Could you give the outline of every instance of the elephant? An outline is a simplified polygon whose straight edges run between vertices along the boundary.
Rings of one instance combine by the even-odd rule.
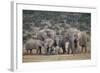
[[[43,29],[41,30],[37,33],[38,40],[39,39],[43,41],[47,38],[48,38],[46,31]]]
[[[38,39],[39,39],[43,41],[48,38],[50,38],[54,40],[54,38],[56,34],[56,32],[54,30],[46,28],[47,29],[43,29],[41,30],[37,33]]]
[[[64,55],[66,51],[65,48],[65,40],[63,39],[62,38],[59,42],[59,47],[61,47],[63,51],[63,53]]]
[[[59,35],[56,35],[54,39],[53,47],[52,50],[52,54],[56,54],[56,55],[60,53],[60,49],[59,51],[60,47],[59,45],[60,43],[59,44],[60,40]]]
[[[37,38],[44,42],[44,46],[46,51],[45,50],[46,54],[51,54],[51,51],[50,50],[54,49],[52,48],[54,43],[55,35],[56,37],[56,32],[54,30],[47,28],[43,28],[45,29],[40,30],[38,34],[37,32]]]
[[[65,49],[68,54],[68,52],[69,42],[67,40],[65,43]]]
[[[80,39],[79,40],[79,44],[81,47],[81,52],[85,51],[86,52],[87,52],[87,48],[88,38],[86,32],[82,32],[81,35]]]
[[[44,48],[46,49],[46,53],[47,55],[52,54],[53,48],[54,40],[50,38],[48,38],[44,40]]]
[[[64,35],[56,35],[54,42],[54,47],[58,49],[58,54],[61,53],[65,54],[67,52],[69,44],[68,38],[63,36]],[[60,50],[61,49],[63,50]],[[63,51],[63,52],[62,53],[62,51]]]
[[[79,52],[83,52],[84,49],[86,53],[87,51],[87,35],[85,31],[81,31],[75,28],[69,28],[67,31],[67,35],[69,43],[68,52],[69,53],[71,49],[72,54],[79,53]],[[81,48],[80,49],[80,47],[81,47]]]
[[[56,55],[58,53],[58,54],[62,52],[59,50],[60,49],[62,48],[63,51],[64,41],[58,36],[55,37],[55,39],[54,39],[54,44],[53,45],[54,48],[53,49],[55,51]],[[64,52],[64,51],[63,52]]]
[[[54,40],[54,39],[56,35],[56,31],[55,31],[51,29],[47,29],[45,30],[46,32],[48,37]]]
[[[69,43],[68,50],[68,54],[69,54],[71,49],[71,53],[74,54],[75,54],[77,50],[79,47],[79,40],[81,33],[78,29],[74,28],[69,28],[67,31],[67,36]]]
[[[39,54],[43,53],[41,51],[41,50],[43,47],[43,42],[41,40],[30,38],[30,40],[29,38],[25,44],[25,48],[27,51],[28,53],[28,49],[32,55],[32,50],[35,49],[36,49],[36,53]]]

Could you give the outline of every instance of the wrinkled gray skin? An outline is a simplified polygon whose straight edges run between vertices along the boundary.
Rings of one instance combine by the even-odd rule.
[[[48,37],[54,40],[55,36],[56,36],[56,32],[55,31],[50,29],[46,29],[47,35]]]
[[[44,40],[44,47],[46,50],[46,54],[49,55],[47,54],[52,54],[53,47],[54,41],[53,39],[49,38],[48,38]]]
[[[58,50],[58,54],[60,54],[61,53],[60,49],[62,49],[63,52],[62,53],[65,54],[66,52],[66,48],[67,50],[66,46],[66,42],[68,42],[67,39],[60,35],[56,35],[54,42],[54,48],[56,51],[56,55]]]
[[[68,46],[68,55],[70,53],[70,49],[72,54],[75,54],[76,53],[76,51],[79,48],[79,38],[81,37],[79,36],[80,35],[80,31],[74,28],[70,28],[67,30],[67,37],[68,37],[68,41],[69,41],[69,46]],[[77,43],[75,43],[75,40],[77,40]],[[75,45],[77,45],[75,46]],[[78,46],[76,47],[76,46]]]
[[[85,52],[87,52],[87,41],[88,43],[87,38],[88,38],[86,32],[82,32],[81,35],[80,39],[79,40],[79,44],[81,47],[81,51],[82,53],[85,49]]]
[[[44,42],[44,47],[46,50],[46,54],[51,54],[51,51],[53,46],[56,33],[55,31],[51,29],[46,28],[41,30],[40,30],[38,34],[37,33],[37,38]]]
[[[71,48],[72,54],[75,53],[74,40],[74,35],[73,34],[69,34],[69,41],[68,54],[69,54]]]
[[[37,33],[38,39],[39,39],[43,41],[48,38],[54,39],[55,35],[56,35],[55,31],[47,28],[47,29],[40,30],[38,34]]]
[[[58,45],[60,45],[59,41],[60,43],[60,39],[59,35],[56,35],[54,39],[53,47],[52,50],[52,54],[55,55],[59,54],[59,50],[60,46]]]
[[[47,38],[48,38],[47,34],[44,29],[42,30],[40,30],[37,35],[38,39],[42,40],[43,41]]]
[[[67,33],[69,42],[68,53],[70,52],[70,49],[72,54],[79,53],[80,52],[79,49],[81,46],[81,51],[82,53],[84,49],[86,53],[87,49],[87,36],[86,32],[82,32],[74,28],[71,28],[67,30]],[[77,42],[74,41],[77,40]]]
[[[37,39],[30,38],[29,41],[28,39],[25,45],[25,49],[26,49],[28,53],[28,49],[32,55],[32,49],[36,49],[37,53],[37,54],[41,54],[41,49],[43,48],[42,43],[43,45],[43,42]]]

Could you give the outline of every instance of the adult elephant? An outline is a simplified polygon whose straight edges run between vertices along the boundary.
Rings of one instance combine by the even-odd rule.
[[[27,54],[29,50],[32,55],[32,50],[35,49],[36,49],[36,53],[39,54],[43,53],[41,51],[41,50],[43,47],[43,42],[40,40],[31,38],[27,40],[25,44],[25,49],[27,50]]]
[[[60,39],[59,43],[59,47],[61,47],[63,51],[62,53],[65,54],[66,52],[66,50],[65,45],[66,41],[63,37],[62,39]]]
[[[53,54],[57,54],[56,55],[61,53],[62,46],[61,45],[62,36],[60,35],[56,35],[54,39],[53,50]]]
[[[37,38],[43,41],[47,38],[48,38],[47,33],[43,28],[42,30],[40,30],[37,34]]]
[[[85,31],[83,31],[82,33],[81,31],[81,36],[79,40],[79,44],[81,47],[81,52],[85,52],[83,51],[87,52],[87,49],[88,45],[87,45],[90,40],[88,42],[88,38],[89,38]]]
[[[56,32],[54,30],[46,28],[47,29],[43,29],[39,31],[37,36],[39,37],[37,38],[43,41],[48,38],[54,39],[54,38],[56,34]]]
[[[67,41],[67,37],[66,39],[63,35],[56,35],[54,42],[54,47],[57,48],[58,54],[63,53],[64,55],[67,51],[69,44],[68,39]],[[61,51],[61,49],[62,49],[62,50]]]
[[[79,48],[79,39],[81,36],[80,37],[81,33],[78,29],[74,28],[69,28],[67,31],[67,36],[69,43],[68,50],[68,54],[69,54],[71,49],[71,53],[73,54],[77,53],[76,52]]]

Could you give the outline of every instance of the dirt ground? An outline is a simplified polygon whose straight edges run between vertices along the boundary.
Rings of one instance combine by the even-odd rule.
[[[24,55],[23,58],[23,63],[34,62],[41,62],[54,61],[68,60],[82,60],[91,59],[91,53],[84,53],[80,54],[74,54],[76,55],[71,54],[67,54],[55,55]]]

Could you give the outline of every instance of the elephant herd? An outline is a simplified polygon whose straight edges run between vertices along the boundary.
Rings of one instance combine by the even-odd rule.
[[[78,53],[87,52],[87,45],[88,47],[87,42],[87,38],[88,40],[87,35],[88,35],[85,31],[81,31],[75,28],[71,28],[67,29],[64,31],[58,32],[58,31],[47,28],[45,29],[44,29],[37,31],[36,35],[34,36],[33,36],[25,42],[25,49],[27,54],[29,50],[30,52],[28,53],[32,54],[33,53],[32,51],[33,49],[36,50],[36,54],[41,54],[50,55],[65,54],[74,54]]]

